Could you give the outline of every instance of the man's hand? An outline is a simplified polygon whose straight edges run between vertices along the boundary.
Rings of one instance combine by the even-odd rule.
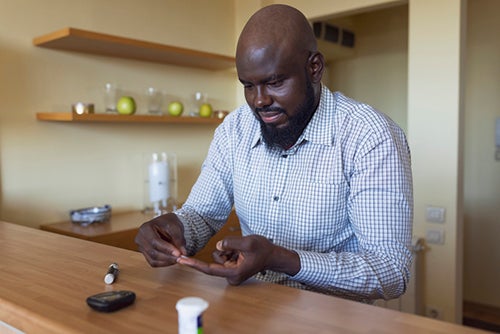
[[[145,223],[141,226],[137,235],[135,238],[135,242],[138,246],[140,252],[142,252],[148,263],[153,267],[169,266],[176,263],[177,259],[182,255],[186,255],[184,232],[183,225],[175,214],[170,213],[155,218]]]
[[[179,257],[177,262],[181,264],[187,265],[207,274],[217,276],[225,277],[229,284],[234,285],[238,285],[257,273],[266,270],[271,270],[283,272],[292,275],[296,274],[300,269],[300,261],[296,253],[275,245],[271,241],[264,237],[256,235],[251,235],[244,237],[229,237],[222,240],[217,243],[217,250],[213,255],[215,263],[206,263],[196,259],[183,256]]]

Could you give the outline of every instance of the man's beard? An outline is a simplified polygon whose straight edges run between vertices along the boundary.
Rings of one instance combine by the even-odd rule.
[[[271,148],[277,146],[287,149],[293,146],[304,130],[315,111],[314,106],[314,90],[311,81],[307,79],[306,88],[306,99],[297,107],[297,111],[294,116],[289,118],[287,126],[283,128],[277,128],[276,126],[264,123],[256,113],[263,111],[276,111],[286,113],[284,109],[276,107],[260,108],[256,108],[254,113],[261,126],[261,131],[263,139],[267,146]]]

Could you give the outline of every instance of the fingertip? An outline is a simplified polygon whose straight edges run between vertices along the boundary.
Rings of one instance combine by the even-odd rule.
[[[172,256],[179,258],[182,254],[181,253],[179,250],[175,250],[173,251],[172,252]]]
[[[192,265],[192,259],[184,255],[182,255],[178,257],[176,261],[179,264],[188,265]]]
[[[223,245],[223,240],[219,240],[216,245],[216,249],[220,251],[223,251],[224,250]]]

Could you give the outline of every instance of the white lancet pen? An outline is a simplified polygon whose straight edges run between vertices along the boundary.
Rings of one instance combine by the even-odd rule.
[[[117,279],[119,272],[119,267],[117,263],[112,263],[108,268],[107,272],[104,278],[104,282],[107,284],[111,284]]]

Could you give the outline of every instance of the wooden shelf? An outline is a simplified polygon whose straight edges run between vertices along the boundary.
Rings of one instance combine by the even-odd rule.
[[[63,50],[130,59],[167,64],[213,70],[224,70],[234,68],[236,59],[227,56],[144,41],[105,34],[68,27],[33,39],[34,46]],[[183,124],[220,124],[223,119],[216,118],[160,116],[139,114],[133,115],[101,114],[86,114],[80,115],[69,112],[42,112],[37,114],[37,119],[42,121],[73,122],[154,123]]]
[[[63,50],[74,51],[99,55],[116,57],[183,66],[214,70],[224,70],[233,68],[235,65],[235,61],[234,57],[188,49],[156,43],[122,37],[68,27],[57,31],[34,38],[33,41],[34,46]]]
[[[141,114],[131,115],[107,114],[84,114],[80,115],[72,112],[40,112],[36,114],[38,120],[44,121],[65,122],[96,122],[119,123],[155,123],[178,124],[211,124],[216,125],[221,123],[223,119],[212,117],[208,118],[198,117],[176,117],[163,115],[159,116],[153,115],[145,115]]]

